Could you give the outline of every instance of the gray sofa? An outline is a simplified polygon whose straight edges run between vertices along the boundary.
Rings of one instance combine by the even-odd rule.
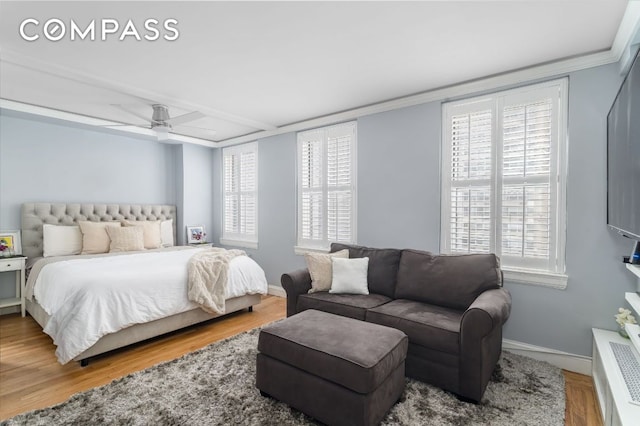
[[[330,252],[348,249],[350,258],[369,257],[368,277],[369,295],[332,294],[328,292],[307,293],[311,286],[311,278],[307,268],[282,275],[281,282],[287,293],[287,317],[308,309],[314,309],[399,329],[409,336],[409,345],[406,363],[406,375],[430,383],[456,394],[468,401],[479,402],[501,353],[502,327],[510,315],[511,299],[509,292],[502,287],[502,274],[497,257],[493,254],[449,255],[434,255],[428,252],[408,249],[379,249],[333,243]]]

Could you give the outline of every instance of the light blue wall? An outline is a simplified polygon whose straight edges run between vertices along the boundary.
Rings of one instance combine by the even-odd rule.
[[[69,126],[63,122],[40,121],[29,115],[0,110],[0,229],[20,229],[20,207],[23,202],[75,202],[142,203],[176,203],[175,171],[175,159],[171,146],[151,141]]]
[[[631,249],[629,241],[608,230],[606,224],[606,115],[622,80],[616,63],[570,74],[569,105],[569,130],[567,268],[569,282],[566,291],[508,282],[504,284],[513,294],[513,312],[504,330],[505,338],[582,355],[591,355],[591,327],[615,328],[613,317],[618,307],[624,305],[624,292],[635,289],[635,282],[619,259]],[[408,247],[439,251],[440,229],[440,164],[441,102],[430,103],[358,118],[358,243],[378,247]],[[260,191],[259,196],[259,249],[250,252],[265,270],[270,284],[279,284],[280,275],[304,265],[303,257],[292,254],[295,241],[295,133],[259,140]],[[220,186],[220,157],[216,152],[214,162],[216,185]],[[218,225],[220,221],[220,209],[214,209]],[[219,187],[213,199],[221,199]]]
[[[0,229],[19,228],[19,204],[25,201],[89,201],[102,202],[177,203],[180,212],[179,235],[184,238],[184,224],[205,224],[211,241],[218,242],[221,232],[221,151],[194,146],[173,146],[3,114],[0,118]],[[567,271],[570,278],[566,291],[506,282],[514,298],[512,316],[505,328],[505,338],[588,356],[591,350],[590,327],[616,328],[613,317],[618,306],[624,306],[623,292],[635,289],[635,282],[619,259],[631,249],[629,241],[608,230],[606,225],[606,115],[622,80],[616,63],[570,74],[569,103],[569,152],[567,200]],[[358,243],[379,247],[410,247],[438,251],[440,220],[440,149],[441,115],[440,101],[358,118]],[[290,133],[259,140],[259,249],[246,251],[263,266],[270,284],[278,284],[281,273],[305,266],[303,258],[294,254],[296,197],[295,182],[296,135]]]
[[[20,229],[20,207],[23,202],[80,202],[156,204],[176,204],[178,208],[178,243],[184,243],[185,224],[203,224],[209,229],[213,224],[213,190],[211,162],[213,149],[192,145],[173,145],[159,143],[155,140],[130,137],[108,130],[99,130],[66,122],[0,109],[0,230]],[[0,298],[12,295],[12,276],[0,274]]]
[[[621,261],[623,255],[628,255],[631,249],[630,241],[609,230],[606,225],[606,116],[622,81],[617,63],[570,74],[569,89],[569,143],[567,197],[567,235],[566,266],[569,279],[567,289],[562,291],[507,283],[513,297],[513,314],[505,328],[506,337],[512,339],[583,355],[591,355],[591,327],[615,329],[614,315],[620,306],[625,306],[624,292],[635,290],[635,281]]]
[[[264,269],[269,284],[280,285],[280,274],[305,266],[304,257],[293,254],[296,241],[296,136],[293,132],[260,140],[258,145],[259,225],[258,232],[259,246],[257,250],[242,248]],[[222,150],[215,150],[213,164],[214,172],[214,199],[222,201],[222,162],[221,158]],[[222,232],[222,204],[218,203],[214,211],[215,234],[212,241],[218,242]]]
[[[186,226],[203,225],[208,234],[213,227],[213,172],[212,167],[213,149],[197,145],[185,144],[179,147],[181,151],[181,172],[178,176],[179,186],[182,190],[179,194],[179,207],[181,224],[178,229],[178,242],[182,244],[186,243]],[[208,235],[207,239],[212,240]]]
[[[358,174],[357,182],[358,200],[358,244],[375,247],[408,247],[438,252],[440,219],[440,173],[439,169],[441,108],[438,102],[421,105],[368,116],[358,119]]]

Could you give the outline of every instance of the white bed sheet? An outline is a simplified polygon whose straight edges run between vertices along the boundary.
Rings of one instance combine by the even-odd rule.
[[[65,364],[90,347],[103,336],[135,324],[144,323],[190,310],[199,307],[187,298],[187,274],[188,262],[192,255],[203,249],[198,248],[191,250],[141,253],[85,259],[66,260],[45,265],[35,281],[34,294],[37,301],[51,317],[44,330],[52,337],[57,347],[56,354],[60,363]],[[248,257],[240,256],[230,261],[228,284],[224,290],[227,299],[248,294],[266,294],[268,287],[264,272],[258,264]]]

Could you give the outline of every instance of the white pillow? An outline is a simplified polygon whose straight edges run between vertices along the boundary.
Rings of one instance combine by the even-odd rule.
[[[174,246],[174,241],[173,220],[169,219],[161,222],[161,247],[170,247]]]
[[[82,249],[82,235],[79,226],[68,226],[45,224],[43,226],[43,256],[46,257],[56,256],[77,255],[81,253]]]
[[[332,284],[329,293],[338,294],[360,294],[369,295],[367,277],[369,257],[347,259],[334,257],[332,260],[332,270],[333,268]]]

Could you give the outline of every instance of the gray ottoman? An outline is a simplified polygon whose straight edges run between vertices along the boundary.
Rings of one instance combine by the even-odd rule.
[[[261,392],[277,399],[328,425],[377,425],[393,405],[398,401],[405,387],[405,361],[408,344],[408,337],[399,330],[314,310],[307,310],[261,330],[259,337],[256,378],[256,386]]]

